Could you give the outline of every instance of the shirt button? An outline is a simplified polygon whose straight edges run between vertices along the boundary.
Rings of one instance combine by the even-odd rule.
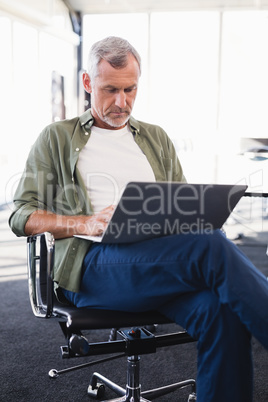
[[[79,151],[79,148],[76,148],[76,151]]]
[[[86,137],[88,135],[90,134],[87,132],[85,132]]]

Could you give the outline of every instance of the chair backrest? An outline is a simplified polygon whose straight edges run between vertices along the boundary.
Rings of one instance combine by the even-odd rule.
[[[27,237],[28,250],[27,255],[28,276],[29,286],[29,295],[33,312],[38,317],[51,317],[53,310],[53,283],[51,275],[52,274],[54,254],[54,236],[50,233],[46,232],[36,236]]]

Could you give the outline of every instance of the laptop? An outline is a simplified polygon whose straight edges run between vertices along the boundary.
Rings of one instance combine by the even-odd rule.
[[[221,228],[240,199],[244,194],[247,188],[247,185],[209,184],[193,184],[177,182],[129,182],[123,191],[119,202],[107,227],[106,231],[100,236],[94,236],[76,235],[76,237],[98,242],[107,243],[126,243],[142,241],[152,238],[177,234],[196,233],[210,234],[215,229]]]

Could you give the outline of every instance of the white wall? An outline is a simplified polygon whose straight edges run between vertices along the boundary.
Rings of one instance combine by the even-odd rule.
[[[76,85],[76,73],[77,57],[76,52],[78,41],[77,36],[73,33],[67,10],[60,0],[39,0],[9,1],[0,1],[0,46],[1,62],[0,89],[1,137],[4,144],[0,150],[0,204],[11,200],[17,181],[23,170],[26,158],[33,143],[44,126],[52,122],[52,96],[51,92],[52,78],[52,72],[56,71],[64,77],[65,87],[65,95],[66,117],[76,116],[77,112]]]

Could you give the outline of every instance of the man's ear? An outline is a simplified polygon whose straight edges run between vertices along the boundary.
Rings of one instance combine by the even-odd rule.
[[[86,92],[91,93],[92,91],[92,87],[90,78],[88,74],[89,73],[84,72],[82,76],[83,84],[84,88]]]

